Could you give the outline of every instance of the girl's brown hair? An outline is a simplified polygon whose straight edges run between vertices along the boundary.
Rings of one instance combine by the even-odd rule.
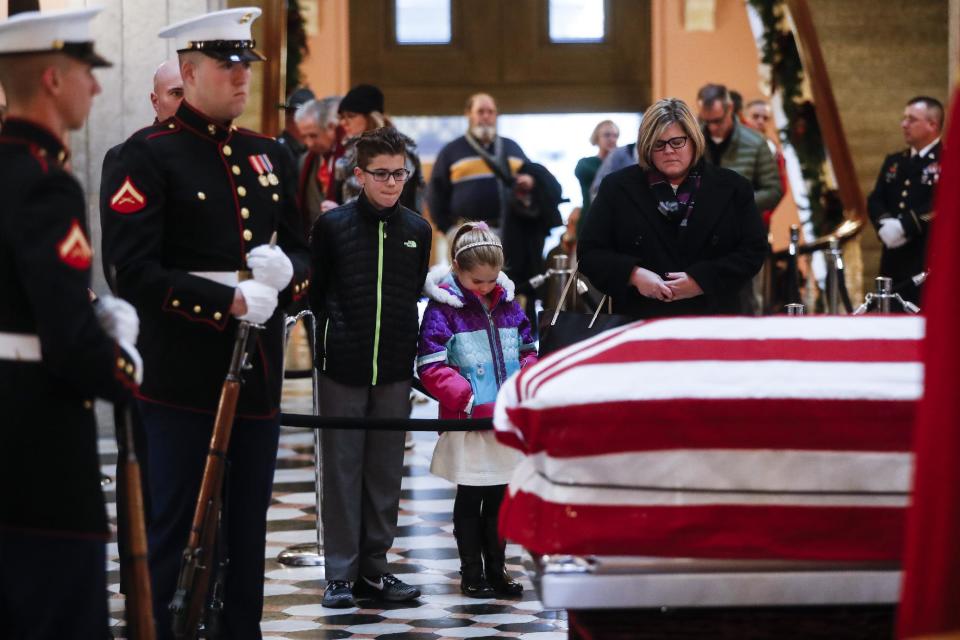
[[[457,231],[454,237],[451,248],[451,262],[455,263],[460,270],[469,271],[479,265],[485,265],[498,269],[502,269],[504,264],[504,255],[500,239],[490,230],[486,223],[480,222],[469,222],[462,225]]]

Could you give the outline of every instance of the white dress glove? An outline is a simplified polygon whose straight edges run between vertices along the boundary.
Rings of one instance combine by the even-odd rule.
[[[97,302],[94,306],[96,314],[101,325],[108,335],[119,342],[124,342],[131,345],[136,344],[139,332],[139,318],[136,310],[131,304],[124,300],[108,294],[99,297]]]
[[[117,342],[124,351],[125,351],[129,361],[133,363],[135,370],[133,377],[137,385],[142,384],[143,376],[143,365],[142,358],[139,352],[133,344],[129,343],[122,339]]]
[[[885,246],[891,249],[895,249],[901,247],[908,242],[902,223],[897,218],[885,218],[880,220],[880,227],[878,230],[878,235]]]
[[[260,245],[251,250],[247,255],[247,264],[253,272],[254,280],[280,291],[287,287],[293,276],[293,265],[282,249],[276,246]]]
[[[255,280],[247,280],[239,283],[237,287],[243,296],[247,307],[247,313],[238,317],[238,319],[256,324],[263,324],[273,315],[278,303],[278,294],[277,289]]]

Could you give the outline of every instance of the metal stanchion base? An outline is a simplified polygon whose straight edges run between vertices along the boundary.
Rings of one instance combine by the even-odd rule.
[[[278,555],[277,560],[279,563],[287,566],[325,566],[325,560],[319,545],[315,543],[304,543],[290,546],[286,548]]]

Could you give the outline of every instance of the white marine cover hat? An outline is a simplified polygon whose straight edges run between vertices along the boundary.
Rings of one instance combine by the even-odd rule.
[[[162,38],[173,38],[178,53],[197,51],[218,59],[232,62],[253,61],[262,61],[267,58],[255,49],[256,44],[251,33],[252,22],[261,15],[261,9],[256,7],[241,7],[206,14],[178,22],[163,28],[158,35]]]
[[[30,11],[18,13],[0,21],[0,56],[48,53],[61,53],[88,63],[92,66],[100,67],[112,65],[94,50],[94,43],[90,31],[90,21],[102,11],[102,7],[87,7],[89,8],[52,11]]]

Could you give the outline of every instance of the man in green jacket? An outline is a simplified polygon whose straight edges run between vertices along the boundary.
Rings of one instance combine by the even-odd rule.
[[[761,134],[738,122],[730,92],[723,84],[707,84],[698,91],[699,115],[707,145],[705,156],[708,162],[735,171],[749,180],[753,186],[756,205],[759,211],[772,211],[784,195],[776,163],[765,138]],[[741,293],[741,311],[748,315],[758,315],[763,312],[762,285],[762,271]]]
[[[776,163],[763,136],[736,121],[734,115],[733,102],[726,87],[718,84],[707,84],[698,91],[699,116],[707,143],[706,158],[713,164],[736,171],[751,181],[758,210],[764,211],[774,209],[783,195]]]

